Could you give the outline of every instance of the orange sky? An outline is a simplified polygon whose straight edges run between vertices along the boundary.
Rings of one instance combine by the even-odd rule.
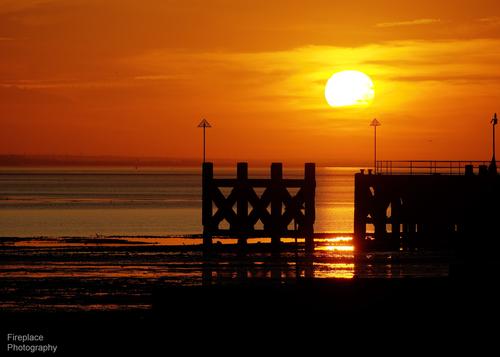
[[[500,112],[500,1],[333,1],[150,0],[146,1],[64,0],[0,0],[0,154],[112,155],[181,158],[199,157],[201,150],[201,130],[195,127],[204,116],[215,126],[208,133],[208,158],[310,161],[323,162],[370,161],[372,156],[372,131],[368,124],[376,116],[383,124],[378,130],[379,159],[491,159],[490,119],[495,111]],[[330,108],[323,97],[324,85],[333,72],[353,68],[367,73],[375,82],[375,99],[371,106],[355,108]]]

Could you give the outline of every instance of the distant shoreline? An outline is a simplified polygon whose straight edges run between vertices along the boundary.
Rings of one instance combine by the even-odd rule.
[[[100,168],[105,167],[133,167],[144,168],[148,167],[152,168],[167,167],[199,167],[201,164],[201,158],[180,158],[158,157],[139,157],[105,156],[53,155],[14,155],[0,155],[0,168],[19,168],[50,167],[69,168],[73,167],[77,168],[88,167]],[[339,161],[325,162],[321,160],[291,159],[281,160],[286,165],[293,167],[302,167],[305,161],[314,161],[320,167],[330,167],[334,166],[341,167],[371,167],[372,164],[364,162],[351,162]],[[238,162],[244,161],[255,167],[268,167],[273,160],[268,159],[209,158],[217,165],[232,167]]]

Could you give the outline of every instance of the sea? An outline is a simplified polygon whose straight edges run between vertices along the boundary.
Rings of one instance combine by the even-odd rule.
[[[201,168],[86,168],[37,168],[23,169],[0,169],[0,237],[123,236],[161,236],[198,234],[202,233],[201,214]],[[353,231],[354,189],[354,173],[360,169],[353,167],[319,167],[317,173],[315,232],[348,233]],[[214,176],[228,178],[236,176],[235,168],[215,168]],[[303,178],[303,168],[284,168],[284,178]],[[269,168],[250,169],[249,178],[269,178]]]
[[[255,249],[242,257],[227,244],[236,240],[215,240],[215,254],[207,257],[201,249],[201,174],[199,168],[22,168],[1,169],[0,174],[0,294],[0,309],[4,311],[30,311],[147,310],[152,307],[155,289],[159,286],[183,286],[239,283],[248,279],[265,279],[285,281],[303,278],[327,279],[433,277],[448,276],[449,260],[446,255],[426,252],[356,252],[352,243],[354,186],[354,174],[359,169],[352,167],[318,167],[317,172],[315,232],[328,233],[315,240],[316,248],[312,257],[302,252],[292,239],[285,240],[293,249],[284,250],[277,258],[265,248],[266,241],[256,238],[250,242]],[[249,178],[269,178],[269,168],[249,169]],[[284,168],[284,178],[301,178],[304,173],[302,168]],[[235,168],[215,168],[215,177],[235,177]]]

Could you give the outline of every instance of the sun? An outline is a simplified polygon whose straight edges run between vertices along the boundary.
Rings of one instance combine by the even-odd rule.
[[[333,107],[369,105],[374,97],[374,86],[370,77],[362,72],[354,70],[346,70],[333,74],[327,82],[325,88],[325,98],[329,105]]]

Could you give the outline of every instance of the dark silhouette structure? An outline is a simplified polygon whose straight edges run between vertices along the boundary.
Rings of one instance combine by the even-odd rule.
[[[496,146],[495,139],[495,128],[498,123],[497,113],[494,113],[494,115],[491,121],[492,127],[492,159],[489,168],[489,172],[493,174],[497,174],[496,155],[496,149],[495,144]]]
[[[198,126],[199,128],[203,128],[203,163],[207,162],[206,161],[206,129],[212,127],[209,122],[205,119],[202,119]]]
[[[371,121],[370,126],[374,127],[374,166],[375,174],[377,171],[377,131],[377,127],[382,125],[381,124],[376,118]]]
[[[421,161],[378,162],[378,175],[365,174],[363,170],[355,176],[354,242],[357,250],[401,250],[424,248],[438,248],[463,250],[467,242],[481,243],[486,242],[489,247],[499,244],[499,234],[498,215],[500,211],[500,176],[490,172],[485,162],[465,163],[466,162],[439,161],[425,162]],[[478,171],[474,172],[474,164],[478,164]]]
[[[203,241],[205,249],[210,249],[213,236],[223,237],[238,238],[241,246],[245,246],[247,238],[256,237],[271,237],[271,242],[274,250],[278,250],[281,237],[304,237],[306,251],[313,251],[314,247],[315,195],[315,163],[305,163],[304,179],[283,179],[282,163],[272,163],[270,179],[254,179],[248,178],[248,163],[237,163],[237,179],[218,179],[213,177],[213,163],[204,163],[202,168],[203,172],[202,193],[202,209]],[[224,221],[228,224],[228,228],[221,227]],[[227,196],[223,195],[223,190],[228,190]],[[255,190],[262,190],[260,196]]]

